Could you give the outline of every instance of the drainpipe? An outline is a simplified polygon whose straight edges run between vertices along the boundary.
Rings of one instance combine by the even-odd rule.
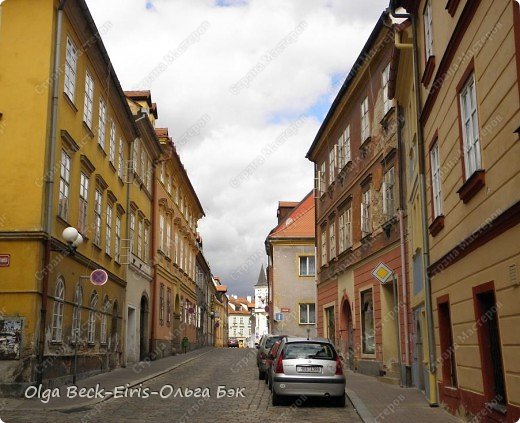
[[[43,379],[43,359],[45,347],[45,338],[46,320],[48,300],[49,269],[51,251],[52,235],[52,226],[54,183],[54,168],[56,152],[56,143],[59,91],[59,73],[61,58],[61,47],[63,11],[66,0],[62,0],[58,6],[56,20],[56,29],[54,51],[54,58],[51,107],[50,124],[50,133],[49,142],[47,145],[47,156],[45,186],[45,205],[43,221],[44,230],[46,237],[44,248],[43,272],[42,287],[42,301],[40,315],[40,322],[37,371],[37,384],[41,384]]]
[[[422,216],[422,261],[424,272],[424,287],[426,315],[428,336],[429,362],[429,378],[430,406],[438,406],[437,399],[436,372],[436,356],[434,334],[431,289],[431,281],[428,272],[430,262],[429,255],[429,240],[426,199],[425,163],[424,154],[425,150],[424,143],[424,138],[420,118],[422,110],[420,80],[419,69],[418,65],[419,61],[419,57],[417,39],[417,21],[414,14],[406,13],[396,13],[395,8],[395,3],[391,2],[390,14],[395,18],[401,18],[410,19],[412,24],[413,38],[413,62],[415,91],[417,135],[419,150],[419,179],[420,201]]]
[[[153,165],[152,184],[152,195],[151,228],[150,227],[151,240],[152,254],[151,254],[153,270],[152,271],[153,278],[152,283],[151,315],[151,323],[150,344],[149,351],[153,352],[153,344],[155,337],[155,325],[156,305],[155,294],[156,296],[157,273],[157,266],[155,260],[156,247],[155,224],[156,220],[155,216],[156,208],[156,170],[158,162],[157,160]],[[172,328],[175,326],[172,320]],[[175,297],[173,297],[173,304],[175,301]],[[172,312],[173,320],[175,317]],[[172,307],[171,302],[169,307]],[[174,295],[173,291],[171,295]],[[172,339],[172,345],[173,343],[173,337]]]
[[[404,165],[402,135],[402,110],[399,104],[396,104],[396,114],[398,126],[397,129],[398,156],[399,166],[400,172],[398,173],[399,181],[399,209],[398,213],[399,219],[400,241],[401,266],[402,272],[402,299],[404,312],[403,314],[405,350],[405,385],[409,386],[407,374],[407,371],[410,365],[409,329],[408,324],[408,299],[407,289],[408,283],[407,278],[405,238],[404,223],[405,206],[404,189]]]

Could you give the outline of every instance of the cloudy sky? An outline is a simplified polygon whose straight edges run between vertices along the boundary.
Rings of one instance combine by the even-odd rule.
[[[231,293],[242,295],[252,294],[261,264],[266,262],[264,240],[275,224],[278,200],[299,201],[313,188],[313,167],[305,156],[333,99],[381,13],[387,6],[388,0],[188,0],[86,0],[124,89],[150,89],[159,111],[158,127],[168,127],[206,213],[199,226],[204,242],[204,251],[214,274],[221,277]]]

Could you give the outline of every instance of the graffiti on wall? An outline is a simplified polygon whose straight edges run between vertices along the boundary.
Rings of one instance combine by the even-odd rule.
[[[11,360],[20,358],[20,349],[22,329],[22,320],[18,319],[13,319],[5,318],[0,320],[0,360]]]

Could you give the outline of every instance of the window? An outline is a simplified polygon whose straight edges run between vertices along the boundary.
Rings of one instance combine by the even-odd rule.
[[[101,224],[102,202],[102,194],[100,190],[96,188],[95,194],[94,217],[94,244],[100,246],[101,232]]]
[[[440,342],[443,384],[446,386],[456,387],[457,385],[456,365],[455,356],[455,350],[453,340],[451,319],[449,302],[446,301],[438,304],[439,326]]]
[[[109,300],[107,296],[105,296],[100,325],[100,343],[102,344],[106,344],[107,342],[107,314],[109,310],[111,305]]]
[[[338,142],[338,166],[341,170],[347,163],[351,161],[350,138],[350,125],[348,125],[345,130],[342,134]]]
[[[344,251],[352,245],[351,220],[351,208],[347,208],[339,217],[339,251],[340,253]]]
[[[64,90],[65,94],[69,97],[70,100],[74,101],[75,89],[76,78],[77,62],[78,52],[76,47],[72,41],[69,37],[67,37],[66,54],[65,67]]]
[[[440,168],[439,149],[438,144],[436,141],[435,143],[430,151],[431,178],[432,180],[432,190],[433,202],[434,218],[442,214],[442,198],[441,181]]]
[[[362,311],[361,309],[362,337],[362,352],[365,354],[375,354],[375,343],[374,320],[373,308],[372,289],[370,289],[361,293],[361,303]]]
[[[153,170],[152,161],[149,159],[148,158],[147,165],[148,171],[147,171],[145,180],[146,178],[145,184],[148,191],[151,192],[152,188],[151,183],[152,185],[152,180]]]
[[[313,256],[300,256],[299,259],[300,264],[299,269],[299,275],[302,276],[314,276],[315,274],[315,257]]]
[[[99,109],[98,132],[98,143],[104,151],[105,145],[106,127],[106,105],[103,99],[101,98],[100,97],[99,105]]]
[[[110,130],[109,149],[109,159],[110,163],[114,164],[115,162],[116,139],[116,128],[114,120],[111,120]]]
[[[121,216],[117,214],[116,218],[115,227],[115,261],[119,263],[121,259],[120,255],[121,251]]]
[[[62,342],[63,314],[65,294],[64,280],[60,277],[57,281],[55,290],[54,307],[53,311],[52,330],[52,342]]]
[[[389,90],[390,70],[390,64],[388,64],[385,68],[382,74],[382,83],[383,105],[383,114],[386,115],[390,109],[391,107],[391,101],[388,97]]]
[[[327,263],[327,246],[326,241],[327,243],[326,236],[326,227],[322,227],[321,230],[321,264],[322,266]]]
[[[129,235],[130,247],[130,251],[132,254],[135,250],[134,244],[135,234],[135,218],[136,220],[135,214],[133,211],[130,216],[130,231]]]
[[[315,304],[313,303],[306,303],[304,304],[299,304],[299,314],[300,312],[299,323],[302,324],[314,324],[316,323],[315,314]]]
[[[165,219],[163,214],[160,215],[159,235],[159,240],[160,250],[163,251],[165,250],[165,239],[164,241],[165,233]]]
[[[363,142],[370,136],[369,119],[369,113],[368,96],[367,98],[366,96],[361,105],[361,142]]]
[[[171,179],[170,175],[166,174],[166,188],[167,192],[171,195],[171,190],[172,188],[171,183]]]
[[[336,166],[336,158],[337,152],[335,144],[331,150],[330,149],[329,156],[329,186],[333,182],[335,178]]]
[[[388,219],[390,217],[394,216],[395,212],[394,195],[394,167],[391,167],[384,175],[384,179],[382,188],[383,200],[383,213],[384,217]]]
[[[423,16],[424,26],[425,40],[426,60],[428,60],[430,56],[433,56],[433,47],[432,24],[432,15],[431,0],[428,0],[425,8]]]
[[[169,287],[167,290],[167,323],[170,324],[172,315],[171,300],[171,290]]]
[[[144,252],[143,256],[146,263],[149,261],[150,255],[150,229],[149,225],[145,225],[144,234]]]
[[[73,318],[72,327],[72,342],[75,343],[80,340],[81,334],[81,318],[82,298],[83,294],[81,286],[79,282],[76,286],[74,298]]]
[[[160,180],[163,185],[164,185],[165,179],[165,163],[163,162],[161,163],[160,174]]]
[[[87,339],[89,344],[94,344],[95,342],[96,317],[97,308],[98,300],[98,295],[95,290],[91,296],[90,305],[88,325],[88,334]]]
[[[61,161],[60,180],[59,192],[58,215],[63,219],[67,221],[68,219],[69,203],[70,181],[71,159],[69,155],[64,151],[62,151]]]
[[[92,126],[93,109],[94,87],[94,81],[92,77],[88,71],[86,71],[85,82],[84,108],[84,114],[83,119],[86,124],[90,129]]]
[[[361,229],[363,237],[371,233],[371,208],[370,203],[371,199],[370,192],[369,188],[362,193],[361,210]]]
[[[167,222],[166,229],[166,253],[168,257],[170,257],[171,247],[171,226],[170,222]]]
[[[143,220],[139,218],[138,223],[137,243],[137,256],[140,258],[144,257],[143,256],[143,249],[142,251],[143,243],[143,230],[144,232],[143,224]]]
[[[105,253],[109,255],[111,255],[111,251],[112,227],[112,215],[113,207],[111,204],[107,205],[106,216],[106,223],[105,244],[106,242],[105,249]]]
[[[179,265],[179,261],[180,257],[179,256],[180,244],[178,233],[175,233],[175,242],[174,249],[175,247],[174,256],[174,260],[177,265]]]
[[[141,178],[144,182],[146,175],[146,168],[147,156],[144,147],[141,148],[140,162],[141,168],[140,167],[141,173],[140,171]]]
[[[335,226],[335,222],[336,221],[332,220],[329,226],[329,243],[330,255],[330,259],[334,258],[336,255],[336,249]]]
[[[476,97],[475,78],[473,73],[460,92],[460,102],[462,125],[464,152],[464,159],[466,178],[467,179],[477,170],[481,168],[481,157],[477,108]]]
[[[139,162],[139,142],[140,141],[136,140],[134,142],[134,149],[132,159],[134,170],[134,172],[138,174],[139,172],[139,166],[137,165]]]
[[[332,307],[325,308],[324,313],[325,311],[325,319],[326,337],[327,337],[331,340],[334,345],[335,343],[335,317],[334,306],[330,306]]]
[[[160,286],[160,305],[159,309],[160,315],[159,314],[160,320],[160,324],[163,325],[164,323],[164,284],[161,283]]]
[[[118,175],[121,180],[123,180],[124,174],[124,147],[123,140],[124,139],[120,138],[119,143],[119,149],[118,156],[119,154],[118,167]]]
[[[317,181],[318,185],[318,191],[320,196],[325,192],[326,174],[326,166],[325,162],[323,162],[320,167],[320,169],[318,173]]]
[[[87,229],[88,213],[88,197],[89,183],[89,179],[82,171],[80,174],[80,194],[79,215],[79,219],[78,226],[80,232],[85,234]]]

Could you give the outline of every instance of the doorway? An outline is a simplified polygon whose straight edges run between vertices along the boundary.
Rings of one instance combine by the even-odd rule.
[[[354,356],[355,350],[353,329],[353,325],[351,307],[349,302],[347,298],[345,298],[342,305],[341,316],[341,326],[340,330],[341,336],[341,348],[343,351],[346,360],[346,364],[349,369],[354,369]]]
[[[133,306],[128,306],[127,332],[126,343],[126,352],[127,350],[126,361],[129,362],[133,362],[137,360],[136,347],[136,310]]]
[[[139,348],[139,359],[144,360],[148,354],[149,345],[148,336],[148,300],[144,294],[141,299],[140,306],[140,325]]]

